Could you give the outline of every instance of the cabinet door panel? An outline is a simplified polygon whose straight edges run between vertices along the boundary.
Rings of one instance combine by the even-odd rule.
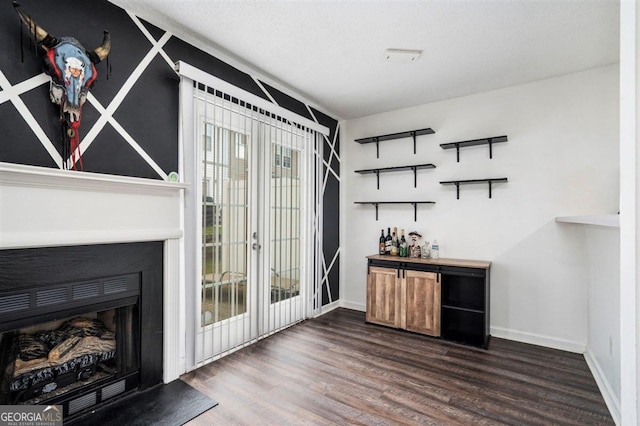
[[[366,321],[383,325],[395,327],[400,327],[399,314],[399,305],[400,287],[396,269],[376,267],[370,267],[367,282],[367,294]]]
[[[402,298],[406,301],[405,316],[402,326],[408,330],[434,336],[440,336],[440,303],[441,289],[438,274],[430,272],[415,271],[407,270],[403,291],[405,293]]]

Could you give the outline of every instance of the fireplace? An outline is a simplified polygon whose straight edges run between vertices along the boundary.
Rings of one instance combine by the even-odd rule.
[[[130,305],[125,307],[94,312],[60,321],[53,321],[3,333],[0,337],[0,371],[4,372],[0,386],[0,405],[37,404],[62,404],[65,417],[77,414],[85,408],[93,406],[138,387],[138,374],[139,367],[136,347],[139,337],[134,325],[136,305]]]
[[[0,162],[0,191],[2,195],[0,206],[0,297],[14,296],[28,291],[30,300],[37,297],[37,292],[47,288],[55,293],[58,286],[67,288],[68,305],[63,308],[57,304],[46,305],[29,319],[17,317],[17,311],[0,313],[1,335],[10,332],[15,334],[36,333],[41,324],[55,330],[74,318],[104,319],[116,334],[116,358],[124,353],[118,335],[123,336],[108,318],[120,315],[112,311],[129,306],[133,316],[123,322],[131,322],[134,332],[124,332],[125,336],[133,336],[138,343],[132,350],[137,357],[136,369],[116,372],[113,377],[137,381],[133,389],[121,392],[121,381],[117,380],[109,385],[90,384],[96,388],[83,390],[86,400],[78,400],[79,405],[88,404],[74,416],[80,417],[82,412],[99,408],[105,394],[115,393],[108,401],[113,401],[121,395],[175,380],[184,372],[185,331],[184,310],[185,303],[182,237],[183,229],[184,194],[190,186],[184,183],[45,168]],[[79,285],[77,291],[95,295],[92,283],[119,279],[136,275],[139,279],[137,294],[131,287],[124,293],[102,292],[91,303],[83,298],[73,300],[73,286]],[[111,368],[112,361],[105,359],[104,366]],[[68,393],[74,400],[77,394]]]
[[[71,420],[121,396],[162,383],[163,359],[163,242],[134,243],[0,250],[0,398],[0,405],[27,404],[63,405],[65,421]]]

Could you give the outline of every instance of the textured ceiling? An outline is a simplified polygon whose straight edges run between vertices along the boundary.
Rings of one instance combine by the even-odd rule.
[[[228,61],[246,71],[257,70],[257,75],[300,94],[326,111],[344,120],[528,82],[618,62],[619,58],[619,1],[608,0],[346,0],[111,0],[116,4],[146,20]],[[392,63],[383,61],[383,53],[387,48],[423,50],[422,56],[414,63]]]

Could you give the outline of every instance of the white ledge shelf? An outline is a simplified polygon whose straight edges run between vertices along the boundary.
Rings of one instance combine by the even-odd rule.
[[[102,174],[5,163],[0,163],[0,249],[10,249],[97,244],[126,243],[130,242],[174,240],[182,237],[181,213],[184,191],[190,186],[184,183],[150,179]]]
[[[555,220],[556,222],[565,223],[569,223],[591,225],[620,228],[619,214],[611,214],[609,215],[603,215],[581,216],[568,216],[556,217]]]
[[[160,180],[102,174],[89,172],[65,170],[8,163],[0,163],[0,185],[24,186],[46,188],[51,187],[81,190],[88,190],[112,192],[156,193],[169,192],[176,192],[187,188],[188,184],[177,182],[171,182]]]

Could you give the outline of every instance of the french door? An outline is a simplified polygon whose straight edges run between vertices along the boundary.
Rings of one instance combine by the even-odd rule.
[[[319,133],[215,90],[200,90],[192,85],[193,145],[185,145],[186,150],[192,151],[193,169],[186,173],[197,185],[188,204],[196,203],[199,207],[193,211],[193,229],[185,231],[187,293],[191,282],[193,294],[187,296],[187,368],[191,369],[220,357],[305,318],[316,306],[317,267],[315,256],[318,240],[318,169]],[[190,262],[197,273],[189,274]],[[189,305],[195,307],[194,312],[189,312]]]
[[[202,138],[199,173],[201,185],[200,258],[200,297],[196,302],[196,311],[200,315],[196,340],[196,353],[200,353],[203,361],[257,338],[259,331],[253,319],[256,315],[258,303],[257,257],[250,250],[251,245],[258,249],[258,235],[254,225],[255,193],[252,182],[257,180],[252,153],[258,150],[253,147],[253,136],[257,131],[250,122],[246,127],[244,118],[235,112],[211,105],[201,112],[199,128]]]
[[[303,159],[306,154],[305,147],[307,140],[297,129],[285,128],[272,123],[263,125],[263,140],[269,142],[260,145],[267,150],[262,157],[262,164],[266,172],[263,176],[261,189],[258,193],[259,217],[258,229],[262,229],[263,245],[260,258],[263,266],[261,288],[265,290],[261,315],[260,329],[264,335],[278,330],[304,318],[305,312],[304,298],[308,289],[307,286],[302,286],[301,273],[303,267],[302,224],[302,211],[305,187],[301,177],[304,173],[305,163]]]

